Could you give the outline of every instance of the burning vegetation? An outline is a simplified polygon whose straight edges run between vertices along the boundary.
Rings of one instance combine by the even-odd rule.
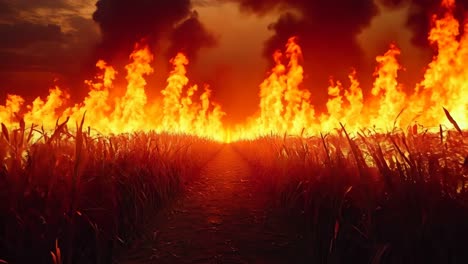
[[[68,94],[60,87],[53,87],[46,99],[38,98],[28,105],[20,95],[8,95],[5,104],[0,106],[2,133],[0,137],[0,257],[15,264],[31,261],[62,263],[110,263],[116,248],[128,246],[142,233],[145,222],[171,198],[194,180],[201,167],[226,143],[231,143],[258,172],[254,180],[269,192],[272,200],[289,215],[293,216],[304,241],[307,257],[321,263],[344,263],[350,260],[361,263],[466,263],[468,238],[468,144],[466,140],[468,121],[468,22],[461,24],[454,16],[455,0],[443,0],[444,15],[433,17],[428,39],[436,51],[432,61],[425,68],[424,78],[412,90],[398,82],[398,74],[404,67],[397,62],[401,51],[396,44],[391,44],[387,52],[376,58],[375,80],[370,95],[364,93],[354,70],[349,73],[349,87],[339,80],[330,79],[326,112],[319,113],[311,102],[315,87],[303,87],[304,75],[300,39],[291,36],[284,50],[273,53],[274,66],[260,86],[258,112],[241,124],[227,126],[223,121],[224,112],[221,105],[213,101],[209,87],[190,84],[187,74],[188,57],[180,52],[170,61],[172,69],[159,98],[148,98],[146,77],[153,73],[153,54],[144,42],[136,44],[125,70],[118,70],[101,59],[95,64],[100,74],[86,82],[90,91],[82,103],[70,105]],[[125,93],[119,97],[115,80],[118,74],[126,74]]]
[[[152,67],[153,55],[146,44],[137,44],[130,58],[131,62],[125,67],[127,84],[125,95],[115,97],[113,80],[118,72],[101,59],[96,65],[101,72],[95,79],[86,82],[90,88],[88,95],[81,104],[67,107],[69,96],[59,87],[54,87],[46,99],[37,98],[33,103],[24,107],[25,102],[19,95],[9,95],[5,105],[0,107],[0,121],[9,127],[18,122],[18,116],[24,116],[25,123],[40,125],[49,130],[69,118],[69,124],[76,124],[86,111],[85,127],[90,127],[99,134],[106,135],[140,131],[151,131],[193,135],[224,142],[251,139],[270,134],[311,136],[339,128],[340,122],[346,125],[348,131],[354,133],[363,128],[371,128],[381,132],[386,132],[398,127],[405,128],[414,125],[436,128],[440,125],[452,127],[442,108],[446,108],[462,129],[466,129],[468,105],[467,72],[464,65],[468,58],[468,38],[464,29],[460,34],[460,24],[453,14],[455,1],[443,1],[442,6],[446,13],[441,17],[433,16],[433,26],[428,39],[436,50],[436,54],[425,70],[424,79],[414,88],[412,93],[406,93],[402,83],[398,83],[398,73],[402,68],[398,61],[399,48],[393,43],[385,54],[376,58],[375,81],[370,95],[365,98],[354,70],[349,73],[350,87],[344,87],[343,81],[331,79],[328,89],[329,99],[326,105],[327,113],[318,113],[311,102],[315,87],[302,87],[304,71],[301,65],[302,51],[295,37],[288,39],[285,52],[277,51],[273,56],[275,64],[269,75],[260,86],[260,102],[258,114],[231,129],[224,125],[222,119],[225,114],[220,105],[212,102],[210,88],[190,84],[186,74],[186,67],[190,61],[181,52],[171,60],[172,68],[166,86],[161,92],[161,98],[147,99],[145,77],[155,71]]]

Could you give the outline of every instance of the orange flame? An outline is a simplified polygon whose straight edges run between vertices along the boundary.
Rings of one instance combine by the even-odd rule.
[[[354,70],[349,75],[350,86],[345,88],[339,80],[331,80],[328,89],[329,100],[326,104],[326,113],[317,114],[311,100],[315,90],[303,87],[302,51],[295,38],[289,38],[284,53],[277,51],[273,56],[275,65],[267,77],[260,85],[260,103],[258,113],[243,124],[237,125],[232,131],[223,125],[222,119],[225,114],[220,105],[211,101],[211,92],[207,86],[200,93],[198,85],[189,85],[186,67],[190,61],[180,52],[170,61],[173,68],[167,80],[167,85],[161,92],[162,100],[150,101],[146,94],[146,76],[154,72],[152,67],[153,55],[147,46],[137,45],[130,57],[130,63],[125,67],[127,84],[126,91],[123,97],[112,96],[117,71],[101,59],[95,66],[101,71],[93,80],[85,81],[89,88],[88,95],[82,103],[67,108],[69,95],[58,87],[52,88],[46,100],[38,98],[24,108],[25,100],[17,95],[8,95],[4,106],[0,105],[0,122],[13,126],[21,114],[26,123],[41,125],[46,129],[53,129],[59,121],[69,118],[71,124],[79,123],[86,111],[85,125],[102,134],[150,131],[195,135],[225,142],[256,138],[268,134],[309,136],[332,131],[342,122],[351,133],[370,127],[385,132],[397,127],[404,128],[417,123],[429,128],[441,125],[452,127],[441,108],[446,107],[462,129],[468,129],[468,70],[465,66],[468,61],[468,34],[460,35],[459,24],[453,14],[455,0],[443,0],[441,5],[446,11],[444,17],[433,16],[433,26],[428,37],[438,53],[427,67],[424,77],[411,94],[405,93],[402,84],[398,82],[398,73],[402,68],[398,61],[401,50],[393,43],[385,54],[376,58],[375,80],[369,98],[365,98]],[[468,32],[468,23],[464,22],[463,32]]]
[[[219,105],[209,102],[211,91],[206,87],[200,98],[200,102],[194,101],[193,97],[198,89],[196,85],[187,88],[185,97],[183,97],[184,89],[190,81],[186,76],[186,70],[185,66],[188,64],[188,60],[184,54],[180,53],[171,61],[174,67],[170,76],[167,80],[167,87],[162,91],[163,97],[163,118],[161,131],[169,131],[173,133],[189,134],[193,133],[198,136],[211,138],[223,141],[225,137],[221,119],[224,115]]]
[[[327,112],[317,116],[310,101],[312,90],[300,88],[303,78],[303,70],[299,63],[301,51],[294,38],[289,39],[286,48],[286,57],[290,60],[287,66],[281,63],[282,55],[279,51],[274,56],[276,64],[270,75],[260,86],[260,95],[261,99],[259,115],[246,125],[238,127],[234,134],[233,139],[252,139],[262,135],[275,134],[303,135],[307,136],[316,135],[323,131],[329,132],[339,127],[340,122],[346,125],[348,131],[357,132],[361,129],[372,127],[383,132],[392,130],[394,127],[405,128],[417,122],[428,128],[436,127],[440,124],[452,127],[441,108],[446,107],[462,129],[468,129],[468,71],[464,65],[468,62],[468,34],[460,35],[458,22],[453,15],[455,0],[444,0],[441,6],[447,10],[443,18],[433,17],[434,26],[429,35],[430,42],[436,46],[438,54],[428,66],[423,80],[417,85],[412,95],[406,94],[398,80],[398,73],[402,68],[398,61],[401,50],[393,43],[385,54],[376,58],[377,66],[375,73],[376,78],[371,92],[373,97],[364,99],[362,90],[354,72],[349,75],[351,86],[346,90],[340,81],[332,81],[328,89],[329,99],[327,103]],[[468,23],[464,23],[465,32],[468,32]]]

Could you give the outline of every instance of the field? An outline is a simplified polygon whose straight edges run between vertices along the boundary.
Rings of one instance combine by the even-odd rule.
[[[125,67],[98,60],[96,77],[84,81],[89,93],[79,103],[72,99],[68,87],[51,86],[47,98],[38,97],[31,102],[17,94],[5,94],[5,104],[0,106],[0,263],[269,263],[468,263],[468,107],[467,102],[468,20],[459,20],[455,0],[443,0],[440,5],[441,11],[433,15],[427,38],[434,50],[432,60],[420,71],[424,74],[417,83],[407,84],[398,76],[405,68],[400,62],[401,49],[393,42],[385,53],[377,56],[372,87],[362,83],[360,73],[354,68],[344,80],[331,78],[328,87],[306,87],[309,77],[304,70],[304,58],[299,36],[290,35],[284,49],[274,52],[271,68],[259,86],[258,109],[239,123],[225,120],[226,112],[211,96],[217,93],[207,85],[199,86],[188,78],[189,55],[179,52],[170,61],[165,87],[152,83],[155,62],[152,47],[146,40],[137,41]],[[236,106],[243,109],[243,101]]]
[[[468,243],[468,170],[466,132],[440,128],[440,133],[430,133],[414,127],[406,132],[396,130],[390,133],[379,133],[368,130],[351,137],[343,127],[337,134],[318,137],[266,137],[255,140],[238,142],[227,145],[189,136],[148,133],[139,133],[105,136],[93,135],[79,127],[75,133],[69,130],[66,123],[58,125],[53,133],[47,133],[36,127],[28,127],[21,121],[17,129],[10,129],[3,125],[0,141],[0,157],[1,161],[0,182],[1,208],[0,259],[8,263],[111,263],[119,252],[123,252],[144,236],[155,215],[197,182],[201,170],[223,148],[233,148],[248,164],[255,173],[245,176],[267,195],[268,203],[283,218],[287,219],[285,227],[300,237],[300,258],[319,263],[347,263],[349,259],[356,263],[464,263],[468,258],[466,247]],[[217,169],[228,171],[229,163]],[[255,243],[257,238],[253,235],[247,239]],[[236,233],[226,235],[236,237]]]
[[[53,133],[47,133],[36,127],[26,128],[22,121],[19,128],[14,130],[2,125],[2,135],[0,139],[0,227],[0,258],[9,263],[91,263],[110,263],[116,248],[128,246],[133,240],[141,235],[142,229],[153,214],[185,188],[196,176],[199,169],[219,150],[219,144],[188,136],[159,135],[152,133],[139,133],[111,136],[92,136],[86,132],[71,133],[65,124],[59,124]]]
[[[468,193],[467,189],[468,167],[466,132],[444,131],[440,127],[440,133],[417,132],[416,126],[405,134],[401,130],[386,134],[365,131],[351,138],[343,128],[337,136],[326,135],[304,139],[295,137],[268,137],[254,141],[238,143],[237,148],[260,174],[258,181],[264,188],[268,189],[272,199],[288,218],[302,236],[307,257],[314,263],[466,263],[468,256],[466,249],[468,242]]]

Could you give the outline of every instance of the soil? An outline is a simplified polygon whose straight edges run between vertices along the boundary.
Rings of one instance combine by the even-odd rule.
[[[266,196],[255,182],[254,173],[245,160],[230,146],[226,145],[207,165],[202,171],[200,178],[188,186],[184,194],[165,210],[159,213],[144,239],[127,252],[121,252],[122,257],[117,259],[115,263],[245,263],[262,264],[293,263],[306,263],[301,258],[300,243],[298,237],[288,230],[284,219],[280,217],[275,213]]]

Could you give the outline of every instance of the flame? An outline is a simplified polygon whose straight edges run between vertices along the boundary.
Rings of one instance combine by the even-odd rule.
[[[360,129],[371,128],[385,132],[397,128],[405,128],[417,123],[429,128],[437,127],[441,124],[447,127],[452,127],[444,113],[443,107],[449,110],[452,116],[464,130],[468,128],[468,69],[464,66],[468,60],[468,33],[460,36],[459,23],[454,17],[453,12],[455,5],[455,0],[444,0],[441,5],[446,11],[442,18],[433,17],[433,26],[427,39],[436,47],[437,54],[428,66],[423,79],[413,90],[411,94],[405,93],[402,84],[398,82],[398,73],[403,68],[397,61],[401,51],[395,44],[391,44],[388,51],[383,55],[376,58],[377,66],[374,74],[375,78],[370,98],[364,99],[362,90],[354,70],[349,74],[350,87],[345,88],[340,81],[331,80],[328,89],[329,99],[326,104],[327,112],[317,116],[310,99],[313,94],[313,89],[301,88],[303,79],[303,69],[299,64],[302,54],[295,38],[291,38],[286,45],[286,57],[289,61],[286,65],[282,63],[283,55],[279,50],[274,56],[276,64],[269,76],[260,86],[260,108],[258,116],[245,125],[239,126],[232,137],[234,140],[251,139],[267,134],[312,136],[324,131],[330,132],[339,127],[339,123],[344,124],[349,131],[358,133]],[[468,32],[468,23],[464,22],[464,32]]]
[[[96,67],[104,73],[96,75],[95,81],[89,80],[85,81],[90,90],[88,96],[85,98],[82,106],[77,105],[72,108],[67,109],[63,115],[63,118],[70,116],[72,120],[79,121],[86,110],[93,114],[88,114],[87,121],[98,129],[103,131],[110,132],[110,130],[106,127],[109,123],[108,115],[111,110],[111,106],[108,101],[109,99],[110,90],[113,86],[113,82],[116,77],[117,71],[112,66],[108,66],[106,62],[100,59],[96,64]]]
[[[173,133],[188,134],[194,133],[199,136],[211,138],[223,141],[225,137],[221,119],[224,115],[219,105],[210,102],[211,91],[206,86],[197,103],[193,98],[198,88],[196,85],[188,87],[184,96],[183,92],[190,80],[186,77],[186,66],[189,60],[180,52],[171,62],[174,68],[170,76],[167,80],[167,87],[162,91],[163,97],[163,117],[161,130],[165,131],[169,131]]]
[[[13,118],[15,114],[19,112],[21,108],[24,103],[25,102],[23,98],[17,95],[7,95],[5,106],[0,105],[0,121],[9,124],[15,121],[14,120]]]
[[[149,89],[161,90],[161,98],[149,99],[146,94],[147,84],[146,77],[154,72],[152,65],[154,56],[146,45],[138,43],[129,58],[131,62],[125,67],[127,83],[123,97],[116,96],[114,81],[119,73],[102,59],[95,64],[99,72],[94,79],[85,81],[90,91],[82,103],[69,107],[70,96],[60,87],[51,88],[46,99],[37,98],[29,105],[25,105],[25,101],[20,95],[7,95],[5,105],[0,105],[0,122],[12,126],[23,116],[26,123],[39,125],[51,130],[60,122],[67,120],[71,124],[79,123],[86,112],[85,125],[102,135],[150,131],[194,135],[219,141],[230,142],[273,134],[309,136],[325,132],[333,132],[342,122],[350,132],[357,132],[361,129],[372,128],[383,132],[398,128],[405,128],[417,123],[429,128],[441,125],[452,127],[441,108],[447,108],[463,130],[468,128],[468,70],[465,66],[468,61],[468,34],[460,34],[460,25],[453,15],[455,0],[443,0],[441,5],[446,11],[442,17],[433,16],[432,21],[433,26],[428,37],[437,52],[426,69],[423,80],[409,93],[398,80],[398,73],[403,68],[398,59],[401,52],[396,44],[391,44],[387,52],[376,58],[375,80],[370,95],[365,98],[354,69],[349,75],[349,87],[345,87],[340,80],[330,79],[326,113],[317,113],[312,101],[316,87],[303,87],[304,70],[301,65],[302,51],[296,38],[290,38],[287,43],[284,52],[278,51],[273,54],[274,65],[266,79],[260,85],[260,101],[258,113],[244,123],[231,128],[223,123],[224,112],[219,104],[211,101],[211,90],[206,86],[191,85],[187,75],[188,58],[180,52],[170,61],[172,68],[163,90],[153,87]],[[464,32],[468,32],[468,23],[464,22]]]
[[[61,107],[65,105],[66,101],[69,99],[69,95],[67,94],[58,87],[49,90],[49,93],[45,102],[39,97],[35,99],[31,105],[27,107],[29,110],[25,115],[24,119],[26,123],[37,124],[42,124],[44,127],[49,129],[55,127],[56,123],[59,118],[59,112]]]
[[[468,60],[468,21],[464,22],[464,34],[460,37],[459,27],[459,23],[452,13],[455,6],[455,0],[444,0],[441,5],[447,9],[444,17],[439,19],[433,15],[433,27],[429,35],[428,39],[437,49],[438,53],[428,67],[423,80],[418,88],[421,92],[412,97],[420,104],[415,106],[416,110],[425,112],[421,119],[422,123],[431,123],[436,126],[435,122],[447,123],[444,119],[443,113],[438,110],[443,106],[450,110],[451,115],[466,129],[468,118],[468,71],[466,67]]]
[[[45,130],[53,130],[57,124],[68,119],[70,124],[79,123],[86,112],[85,126],[89,126],[96,132],[104,135],[109,134],[131,133],[137,131],[155,131],[195,135],[221,141],[225,139],[221,118],[225,115],[220,106],[210,101],[211,91],[206,87],[197,100],[196,96],[197,86],[187,86],[189,82],[185,67],[189,62],[183,54],[178,54],[171,62],[174,68],[167,80],[167,87],[162,91],[163,97],[163,104],[162,111],[155,107],[154,103],[149,101],[145,91],[147,83],[145,77],[154,71],[151,65],[154,58],[148,47],[138,44],[130,57],[131,62],[125,67],[127,85],[125,95],[121,97],[111,97],[114,81],[118,73],[113,67],[101,60],[97,62],[96,66],[101,72],[92,80],[85,81],[89,88],[89,93],[82,103],[66,108],[70,96],[63,90],[58,87],[51,89],[46,100],[37,97],[32,104],[23,109],[24,99],[17,95],[8,95],[5,106],[0,106],[0,122],[12,126],[18,121],[19,113],[23,114],[25,122],[43,126]]]

